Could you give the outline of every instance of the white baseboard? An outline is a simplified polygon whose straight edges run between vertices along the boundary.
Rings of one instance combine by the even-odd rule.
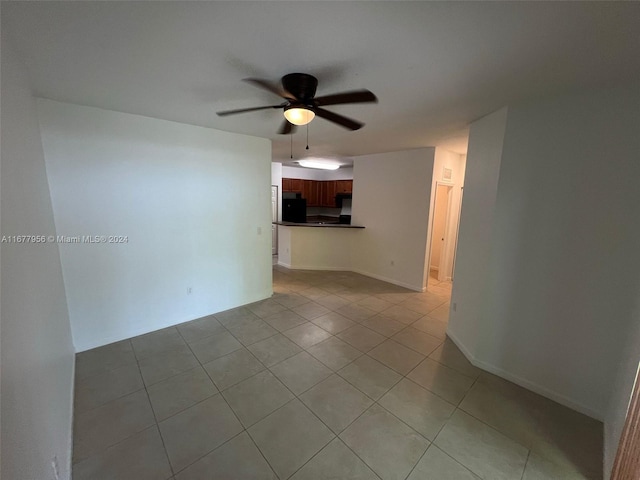
[[[323,267],[313,266],[299,266],[301,265],[294,266],[278,261],[278,265],[282,266],[291,270],[305,270],[328,271],[351,271],[350,269],[342,267],[329,267],[321,266]]]
[[[524,388],[556,402],[569,408],[599,421],[604,421],[604,414],[573,400],[566,396],[538,384],[530,381],[508,371],[494,365],[479,360],[474,357],[465,346],[454,334],[447,330],[446,334],[456,345],[473,365],[479,368],[516,384]]]
[[[427,289],[423,286],[419,286],[399,281],[394,279],[364,271],[356,269],[352,269],[353,272],[379,280],[399,286],[418,292],[423,292]]]

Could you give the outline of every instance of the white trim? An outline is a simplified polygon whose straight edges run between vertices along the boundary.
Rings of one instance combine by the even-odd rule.
[[[447,329],[446,334],[462,352],[471,364],[481,369],[498,376],[531,391],[585,415],[602,422],[604,421],[604,414],[571,399],[561,394],[511,373],[501,368],[475,358],[458,338]]]
[[[354,269],[350,271],[356,273],[389,283],[409,289],[415,291],[420,292],[424,292],[427,290],[426,287],[413,285],[380,275],[374,274],[360,270]]]
[[[314,266],[301,266],[299,265],[293,266],[280,261],[278,261],[278,265],[282,266],[291,270],[306,270],[329,271],[343,271],[348,272],[352,270],[342,267],[336,267]]]

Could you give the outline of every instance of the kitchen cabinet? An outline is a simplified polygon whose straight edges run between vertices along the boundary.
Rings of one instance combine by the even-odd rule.
[[[282,178],[282,188],[283,192],[294,192],[303,193],[303,180],[299,179],[286,178]]]
[[[320,183],[322,182],[311,180],[303,180],[302,197],[306,199],[308,207],[320,206]]]
[[[336,181],[321,181],[321,189],[320,198],[321,206],[326,207],[335,207],[336,185]]]
[[[353,181],[351,180],[337,180],[336,183],[336,193],[352,193],[352,189]]]
[[[287,178],[282,178],[282,188],[283,192],[290,192],[301,193],[303,198],[307,200],[307,207],[336,207],[335,198],[338,193],[347,194],[352,193],[352,180],[322,181]]]

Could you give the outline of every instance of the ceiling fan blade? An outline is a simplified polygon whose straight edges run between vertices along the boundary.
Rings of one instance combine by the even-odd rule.
[[[240,109],[231,110],[216,112],[217,116],[225,116],[242,113],[261,110],[269,109],[282,108],[285,104],[279,104],[281,105],[276,105],[256,107]]]
[[[268,81],[263,79],[255,78],[246,78],[242,80],[255,86],[263,89],[275,94],[283,98],[291,100],[296,100],[295,96],[289,92],[279,85],[275,85]]]
[[[354,120],[338,114],[329,111],[321,108],[313,108],[313,110],[317,116],[318,116],[351,130],[357,130],[361,128],[364,124]]]
[[[316,105],[323,106],[352,103],[377,103],[377,97],[371,92],[367,90],[358,90],[354,91],[351,91],[318,97],[315,98]]]
[[[292,124],[287,120],[285,119],[280,128],[278,132],[278,134],[289,134],[295,132],[296,128],[296,126]]]

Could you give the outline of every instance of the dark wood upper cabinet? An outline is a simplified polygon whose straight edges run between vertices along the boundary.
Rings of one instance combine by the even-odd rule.
[[[303,198],[307,199],[307,206],[316,207],[336,207],[335,198],[337,193],[352,193],[352,180],[324,181],[307,180],[288,178],[282,178],[282,192],[292,192],[301,193]]]
[[[336,181],[321,181],[321,206],[328,207],[335,207],[336,185]]]
[[[352,189],[353,181],[351,180],[337,180],[336,183],[336,193],[352,193]]]

